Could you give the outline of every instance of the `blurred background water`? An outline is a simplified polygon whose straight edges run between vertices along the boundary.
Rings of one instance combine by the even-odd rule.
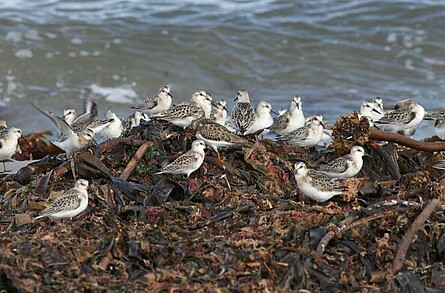
[[[99,95],[99,105],[103,114],[108,107],[121,115],[131,115],[129,106],[148,96],[155,94],[161,85],[171,84],[175,104],[188,99],[196,89],[205,89],[216,99],[228,99],[230,107],[238,89],[249,89],[252,103],[256,105],[261,100],[270,100],[275,110],[288,107],[294,94],[301,95],[306,115],[321,113],[328,120],[334,121],[338,116],[359,109],[362,100],[382,96],[386,106],[391,106],[399,99],[414,98],[427,109],[444,108],[445,66],[445,1],[285,1],[185,0],[133,1],[111,0],[84,1],[48,0],[37,1],[21,0],[0,0],[0,118],[8,120],[8,125],[21,127],[25,134],[33,131],[51,129],[51,122],[28,105],[26,101],[37,101],[41,106],[59,114],[67,107],[81,109],[81,93],[88,86]],[[432,122],[423,121],[417,138],[434,134]]]

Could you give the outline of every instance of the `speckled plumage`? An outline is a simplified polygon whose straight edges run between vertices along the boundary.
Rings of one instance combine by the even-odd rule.
[[[38,217],[34,218],[34,220],[47,216],[53,219],[66,218],[72,218],[84,211],[88,205],[88,194],[87,190],[89,185],[88,181],[83,179],[76,180],[76,182],[74,187],[68,190],[59,197],[46,208],[42,211]]]
[[[205,150],[205,145],[204,141],[200,140],[195,140],[192,144],[191,149],[179,157],[178,158],[161,169],[161,171],[155,174],[169,173],[172,174],[184,174],[188,177],[201,166],[204,160],[205,155],[204,148]]]
[[[378,121],[375,121],[375,124],[380,128],[387,131],[395,132],[404,133],[404,131],[409,129],[414,128],[423,120],[425,113],[424,108],[415,101],[411,99],[408,99],[397,102],[396,106],[394,111],[386,112],[384,116]],[[410,131],[409,134],[413,134],[413,131]]]
[[[324,202],[330,199],[334,196],[344,193],[345,189],[340,183],[337,179],[331,178],[324,174],[311,169],[307,169],[306,163],[302,162],[297,162],[295,165],[295,178],[298,186],[301,192],[310,198],[316,201],[320,202]]]
[[[198,91],[193,94],[191,99],[187,102],[176,105],[169,109],[157,115],[150,117],[154,119],[167,121],[173,124],[184,128],[190,125],[192,121],[200,117],[203,112],[205,117],[210,117],[212,97],[204,91]]]
[[[247,140],[231,132],[225,127],[209,119],[199,119],[193,122],[191,126],[195,131],[195,135],[197,138],[202,140],[209,146],[219,155],[218,148],[221,147],[229,147],[235,145],[243,145],[248,143]]]
[[[18,139],[22,136],[22,133],[20,129],[15,127],[12,127],[0,134],[0,159],[3,163],[3,171],[6,171],[5,165],[4,161],[9,159],[15,154],[17,147],[18,143]]]
[[[148,98],[137,106],[132,106],[131,108],[141,111],[149,115],[155,115],[167,110],[171,107],[172,101],[172,97],[170,89],[168,86],[162,86],[159,90],[157,95]]]
[[[245,134],[247,130],[249,130],[255,122],[255,111],[250,102],[249,93],[245,90],[240,90],[236,99],[234,99],[238,101],[232,110],[231,118],[235,126],[241,134]]]
[[[301,97],[297,95],[293,97],[290,108],[282,112],[275,120],[273,124],[269,129],[274,132],[280,135],[285,135],[292,131],[304,126],[305,124],[305,120],[302,108],[302,101]]]
[[[285,135],[277,137],[278,140],[283,141],[295,146],[302,147],[312,147],[316,145],[322,139],[323,133],[323,126],[322,121],[323,117],[319,115],[315,115],[310,124],[306,125],[295,130]]]
[[[351,148],[350,154],[340,157],[324,165],[321,165],[318,171],[330,177],[345,179],[356,175],[361,169],[363,165],[363,157],[365,154],[363,147],[359,146],[355,146]]]

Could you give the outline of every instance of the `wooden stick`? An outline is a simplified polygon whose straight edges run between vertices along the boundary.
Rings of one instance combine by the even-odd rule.
[[[133,171],[141,160],[144,155],[148,150],[148,149],[154,145],[152,141],[146,141],[145,143],[141,145],[127,165],[125,169],[124,169],[119,177],[121,179],[127,180]]]
[[[425,222],[440,203],[439,199],[432,199],[425,207],[424,209],[417,217],[408,229],[402,239],[400,243],[390,271],[389,270],[390,275],[394,276],[403,266],[406,256],[406,254],[415,235],[419,229],[423,226]]]
[[[208,156],[205,157],[205,162],[212,164],[223,170],[229,174],[233,176],[236,176],[240,178],[241,179],[246,180],[246,179],[241,172],[232,166],[230,165],[217,160],[216,158]]]
[[[369,139],[384,141],[392,142],[421,151],[433,152],[440,151],[445,151],[445,143],[440,142],[436,143],[432,142],[423,142],[412,139],[396,133],[392,133],[372,128],[369,134]]]
[[[105,152],[120,145],[129,145],[133,146],[138,147],[142,146],[146,141],[142,140],[138,140],[127,138],[116,138],[114,139],[108,140],[100,145],[100,150],[101,152]]]

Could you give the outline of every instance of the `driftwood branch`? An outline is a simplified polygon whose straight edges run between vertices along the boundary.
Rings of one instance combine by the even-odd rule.
[[[393,261],[392,268],[390,269],[390,273],[393,277],[403,266],[406,256],[406,254],[415,235],[419,229],[423,226],[425,222],[440,203],[439,199],[433,199],[426,205],[424,209],[417,217],[406,232],[401,241],[395,257]]]
[[[392,142],[421,151],[433,152],[440,151],[445,151],[445,143],[437,142],[439,143],[431,142],[423,142],[412,139],[399,134],[383,131],[376,129],[371,129],[369,135],[369,139],[384,141]]]
[[[114,139],[108,140],[107,141],[101,144],[100,145],[100,150],[101,152],[105,152],[116,147],[120,145],[128,145],[136,147],[139,147],[143,145],[143,144],[147,142],[143,140],[138,140],[127,138],[118,138]]]
[[[154,145],[152,141],[146,141],[145,143],[141,145],[127,165],[125,169],[124,169],[119,177],[121,179],[127,180],[133,171],[141,160],[144,155],[148,150],[148,149]]]
[[[216,159],[217,158],[206,156],[205,158],[205,162],[209,163],[223,170],[230,175],[239,177],[239,178],[244,180],[246,179],[241,172],[232,166],[226,163],[221,162]]]

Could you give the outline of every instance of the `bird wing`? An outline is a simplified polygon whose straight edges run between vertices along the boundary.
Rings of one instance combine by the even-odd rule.
[[[158,104],[158,98],[157,96],[153,96],[148,98],[140,104],[136,106],[133,106],[130,108],[135,109],[147,109],[147,110],[155,108]]]
[[[401,124],[399,123],[407,124],[411,122],[416,116],[414,112],[401,110],[396,110],[387,113],[376,123],[381,124]]]
[[[79,192],[77,189],[73,188],[67,191],[53,202],[46,208],[41,212],[41,216],[51,215],[52,214],[66,210],[73,210],[79,207],[81,203],[81,200],[79,196],[78,197]]]
[[[334,178],[334,179],[331,178],[326,175],[321,173],[314,170],[308,170],[308,174],[311,179],[311,184],[316,188],[321,191],[345,191],[345,187],[341,185],[341,182]]]
[[[285,113],[277,117],[271,127],[269,127],[269,130],[278,130],[283,129],[288,125],[289,121],[289,114],[290,113],[286,112]]]
[[[167,165],[163,168],[162,168],[161,172],[175,171],[184,169],[192,164],[192,162],[197,160],[197,158],[196,153],[192,151],[188,151]]]
[[[345,172],[347,170],[348,166],[347,161],[348,163],[348,157],[340,157],[326,164],[320,166],[319,170],[322,171],[332,172],[341,173]]]
[[[278,139],[283,141],[290,140],[295,140],[302,141],[306,139],[309,133],[309,129],[311,129],[307,126],[305,126],[303,127],[297,128],[297,129],[283,136],[278,137]]]
[[[76,118],[73,122],[73,124],[79,124],[86,125],[97,119],[98,115],[98,107],[95,101],[97,98],[93,91],[89,89],[88,88],[85,92],[83,100],[84,102],[84,112]]]
[[[255,120],[255,112],[253,108],[250,104],[251,103],[245,103],[239,102],[234,108],[232,111],[232,119],[234,122],[239,131],[243,134],[245,132],[254,124]]]
[[[61,141],[65,140],[68,136],[73,134],[73,132],[69,124],[62,118],[53,113],[42,108],[36,104],[31,102],[31,105],[42,113],[50,119],[54,124],[59,132],[60,140]]]

